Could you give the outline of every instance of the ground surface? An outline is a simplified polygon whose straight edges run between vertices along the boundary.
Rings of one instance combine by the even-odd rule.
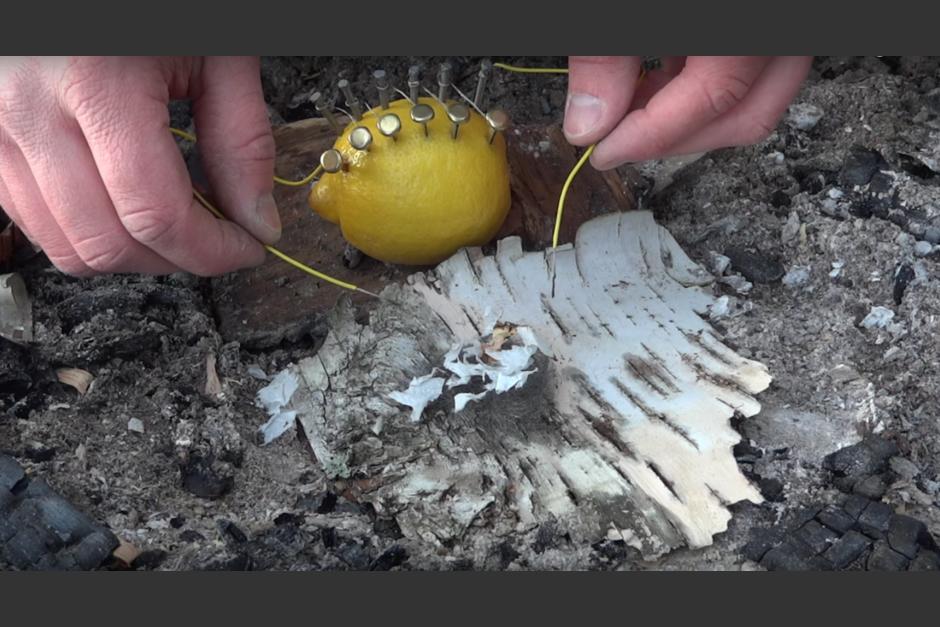
[[[287,437],[263,448],[254,436],[264,417],[252,400],[264,377],[317,350],[326,329],[313,323],[272,348],[250,351],[218,333],[217,314],[227,303],[214,301],[211,282],[182,276],[164,278],[104,277],[84,282],[64,277],[37,259],[20,268],[34,301],[35,344],[27,350],[0,341],[0,448],[117,536],[151,552],[139,566],[166,569],[217,568],[615,568],[732,569],[792,566],[800,557],[788,529],[808,536],[830,512],[867,508],[869,519],[882,512],[857,493],[892,508],[940,536],[940,421],[937,329],[940,315],[940,170],[940,62],[936,59],[820,58],[797,101],[819,109],[785,123],[760,146],[714,152],[678,171],[668,186],[657,163],[641,168],[649,183],[643,202],[695,260],[709,268],[731,259],[716,293],[727,297],[727,311],[715,310],[713,322],[742,356],[765,362],[776,380],[761,397],[763,413],[738,425],[746,440],[737,450],[742,469],[757,481],[769,502],[761,506],[738,507],[730,529],[705,550],[676,552],[650,565],[620,545],[571,546],[562,530],[548,525],[527,537],[508,540],[501,550],[475,563],[456,555],[430,555],[402,540],[394,522],[354,503],[322,478],[305,442]],[[264,79],[275,122],[309,117],[304,96],[342,76],[364,82],[375,60],[334,58],[317,60],[265,59]],[[491,93],[517,120],[546,123],[562,120],[564,78],[500,76]],[[889,553],[875,521],[859,527],[870,539],[857,540],[858,531],[839,530],[850,559],[829,558],[822,567],[889,567],[899,553]],[[55,379],[56,368],[82,367],[96,379],[85,397]],[[862,462],[823,458],[874,433],[878,440]],[[207,394],[207,360],[214,356],[222,394]],[[473,88],[473,60],[457,59],[462,90]],[[412,59],[384,62],[391,76],[403,76]],[[559,64],[565,60],[509,59],[530,64]],[[176,107],[173,118],[185,124],[185,107]]]

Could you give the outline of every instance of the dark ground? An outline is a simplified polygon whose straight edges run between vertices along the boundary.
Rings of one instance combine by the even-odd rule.
[[[940,535],[940,421],[937,329],[940,315],[940,164],[940,61],[934,58],[826,58],[819,59],[797,102],[814,105],[822,113],[817,123],[785,121],[771,138],[755,147],[716,151],[679,170],[667,187],[663,163],[643,166],[649,188],[643,200],[695,260],[712,269],[716,253],[730,257],[731,265],[715,293],[728,296],[728,312],[715,311],[714,322],[741,354],[766,363],[775,379],[760,415],[737,426],[746,438],[737,451],[741,464],[770,499],[762,506],[739,507],[730,529],[705,550],[676,552],[653,564],[643,564],[616,542],[587,547],[567,546],[563,530],[545,528],[524,546],[510,541],[480,564],[449,555],[430,555],[402,540],[395,524],[331,491],[302,440],[286,437],[262,449],[254,437],[265,417],[252,400],[267,375],[317,350],[320,334],[288,339],[272,350],[249,351],[219,334],[215,314],[227,304],[213,301],[210,281],[184,276],[162,278],[104,277],[83,281],[62,276],[39,258],[20,268],[33,299],[36,342],[27,350],[0,340],[0,451],[13,455],[33,476],[42,476],[61,495],[125,540],[151,552],[144,566],[165,569],[228,568],[280,569],[371,568],[616,568],[733,569],[809,567],[881,568],[935,565],[927,529]],[[271,59],[263,61],[264,85],[275,123],[310,117],[306,96],[343,76],[364,84],[377,63],[370,58]],[[520,122],[561,122],[565,95],[565,77],[497,74],[490,95]],[[88,369],[96,379],[85,397],[56,380],[55,369],[64,367]],[[455,58],[462,91],[472,90],[478,59]],[[207,356],[215,355],[223,394],[205,394]],[[885,307],[895,314],[883,328],[861,324],[873,307]],[[391,77],[403,77],[412,59],[382,60]],[[565,65],[565,59],[500,59],[530,65]],[[823,462],[828,455],[865,437],[868,443]],[[174,120],[185,123],[185,107],[175,107]],[[143,422],[143,431],[128,429],[132,418]],[[432,69],[441,59],[422,59]]]

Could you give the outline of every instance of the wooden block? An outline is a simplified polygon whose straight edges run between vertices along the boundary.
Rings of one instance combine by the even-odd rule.
[[[267,348],[316,326],[345,290],[311,277],[271,256],[262,266],[213,280],[213,295],[222,336],[228,341],[238,341],[248,348]],[[520,235],[526,249],[543,248],[550,244],[559,191],[580,153],[566,142],[559,127],[528,126],[511,130],[508,135],[512,193],[511,212],[498,236]],[[388,283],[400,281],[418,269],[411,267],[397,267],[367,258],[355,269],[347,268],[342,259],[346,245],[338,227],[318,217],[307,205],[308,187],[275,186],[275,198],[280,208],[284,234],[277,248],[317,270],[377,293]],[[573,241],[574,233],[583,222],[601,212],[633,210],[633,195],[621,171],[599,172],[586,165],[572,184],[567,201],[560,243]],[[276,167],[277,175],[294,180],[301,179],[317,166],[320,153],[331,146],[336,137],[323,119],[309,119],[278,127],[274,131],[278,154]],[[352,293],[353,300],[368,305],[369,297]]]
[[[567,143],[560,126],[546,126],[526,126],[510,131],[508,144],[511,174],[512,204],[510,213],[497,238],[518,234],[527,249],[550,247],[559,197],[565,181],[582,152]],[[586,221],[595,216],[613,211],[628,211],[635,208],[633,189],[624,182],[629,173],[618,170],[600,172],[585,164],[572,183],[567,196],[559,238],[559,244],[573,242],[578,228]]]
[[[213,280],[213,297],[221,334],[228,341],[240,341],[245,347],[262,348],[272,346],[315,325],[325,312],[331,309],[340,295],[349,292],[308,275],[269,255],[264,265]],[[355,269],[346,268],[342,260],[346,244],[337,226],[321,219],[306,204],[310,186],[298,187],[275,185],[274,193],[280,212],[284,234],[276,248],[321,272],[377,293],[390,281],[400,280],[409,273],[368,258]],[[277,148],[276,173],[283,178],[299,181],[317,166],[320,154],[332,146],[335,136],[324,119],[309,119],[278,127],[274,131]],[[353,294],[354,300],[369,300],[368,296]]]

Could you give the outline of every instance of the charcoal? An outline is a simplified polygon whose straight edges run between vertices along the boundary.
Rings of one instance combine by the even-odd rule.
[[[857,520],[861,514],[868,506],[872,502],[868,499],[859,495],[851,495],[842,506],[845,512],[855,520]]]
[[[730,259],[732,268],[753,283],[767,284],[779,281],[784,275],[786,270],[781,262],[777,257],[735,247],[725,250],[724,254]]]
[[[369,566],[369,570],[374,571],[386,571],[402,564],[408,559],[408,553],[404,548],[398,545],[393,545],[381,553]]]
[[[824,552],[839,538],[839,534],[825,527],[815,520],[810,520],[793,535],[812,548],[815,554],[820,554]]]
[[[877,437],[872,437],[862,442],[842,448],[824,458],[824,467],[831,471],[838,476],[863,477],[884,472],[889,458],[898,453],[897,447],[891,442]]]
[[[742,550],[743,555],[748,559],[755,562],[760,562],[767,552],[777,545],[781,543],[783,539],[783,533],[776,529],[770,529],[759,528],[752,530],[750,539]]]
[[[841,535],[847,532],[855,526],[856,520],[842,509],[832,506],[827,506],[824,510],[817,514],[816,519],[820,521],[825,526]]]
[[[800,541],[790,538],[767,552],[761,560],[760,565],[770,571],[798,571],[821,570],[827,569],[829,565],[826,560],[821,559],[813,555],[812,550]]]
[[[886,493],[887,486],[882,478],[877,475],[871,475],[856,482],[853,488],[854,493],[858,494],[867,498],[874,500],[880,499]]]
[[[887,534],[890,521],[894,513],[892,508],[885,503],[872,501],[859,516],[858,522],[860,530],[870,537],[877,538],[883,538]]]
[[[12,457],[4,455],[0,455],[0,490],[13,491],[14,487],[20,480],[24,478],[24,471]]]
[[[889,166],[878,151],[862,146],[857,145],[850,148],[839,175],[839,181],[841,185],[849,187],[867,185],[878,171]]]
[[[780,502],[784,500],[784,484],[779,480],[772,478],[761,478],[758,482],[758,487],[762,494],[768,501],[775,502]]]
[[[879,539],[875,544],[871,554],[868,559],[866,566],[867,570],[876,570],[897,571],[906,570],[910,561],[903,555],[891,549],[888,542]]]
[[[831,562],[835,568],[840,569],[844,568],[856,559],[867,549],[871,542],[867,537],[853,530],[850,530],[838,540],[834,542],[832,546],[824,552],[823,556]]]
[[[913,560],[917,555],[919,546],[923,545],[927,546],[933,541],[924,523],[906,515],[894,515],[890,520],[887,535],[887,540],[891,548]]]
[[[921,550],[916,557],[909,565],[909,570],[914,571],[940,571],[940,554],[930,550]]]
[[[15,568],[25,570],[89,570],[99,568],[108,560],[120,541],[108,530],[97,524],[59,495],[41,478],[27,478],[15,459],[0,454],[0,561],[5,561]]]

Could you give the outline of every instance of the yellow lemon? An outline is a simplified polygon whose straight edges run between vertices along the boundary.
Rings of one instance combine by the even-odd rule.
[[[344,239],[371,257],[390,263],[410,265],[427,265],[442,261],[462,247],[483,245],[494,237],[505,220],[510,204],[510,183],[505,140],[500,132],[490,141],[490,127],[482,116],[471,109],[469,119],[459,126],[456,139],[446,109],[436,99],[422,98],[419,103],[432,107],[435,117],[425,126],[411,118],[411,102],[403,99],[392,102],[387,110],[377,108],[365,113],[360,121],[351,123],[333,145],[342,155],[346,165],[343,171],[324,174],[311,190],[308,199],[311,208],[324,218],[339,225]],[[379,118],[390,113],[397,115],[402,125],[394,138],[381,134],[378,125]],[[350,144],[350,136],[358,126],[370,130],[372,141],[367,150],[357,150]]]

